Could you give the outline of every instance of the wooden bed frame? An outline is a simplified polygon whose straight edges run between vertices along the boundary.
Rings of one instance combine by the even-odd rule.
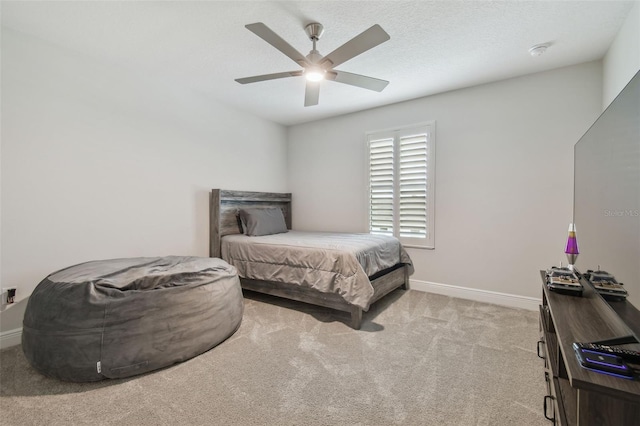
[[[212,189],[210,203],[210,257],[221,257],[221,240],[223,236],[243,233],[239,220],[238,213],[240,208],[254,208],[279,207],[283,211],[287,228],[291,230],[291,193],[269,193]],[[362,321],[362,308],[349,303],[337,294],[331,293],[324,293],[309,287],[304,287],[294,284],[247,279],[240,277],[242,288],[253,291],[321,306],[346,312],[351,314],[351,325],[355,330],[360,329]],[[409,267],[404,264],[398,264],[369,278],[374,289],[374,295],[371,301],[372,304],[398,287],[409,290]]]

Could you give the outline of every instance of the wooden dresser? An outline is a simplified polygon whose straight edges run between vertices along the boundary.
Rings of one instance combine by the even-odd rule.
[[[631,304],[624,302],[607,303],[586,280],[582,280],[584,291],[582,297],[561,294],[548,290],[545,281],[545,272],[540,270],[543,283],[543,295],[540,310],[540,323],[541,339],[538,343],[538,356],[544,359],[544,371],[548,394],[544,400],[545,417],[559,425],[606,425],[625,426],[640,425],[640,381],[619,378],[583,369],[577,360],[572,346],[573,342],[591,342],[629,335],[640,327],[640,323],[630,322],[640,318],[637,311]],[[640,343],[623,347],[640,351]],[[626,317],[627,322],[623,321],[619,313]]]

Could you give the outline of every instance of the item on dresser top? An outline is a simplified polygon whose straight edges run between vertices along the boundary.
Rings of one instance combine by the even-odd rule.
[[[578,277],[574,271],[564,267],[553,267],[546,271],[546,284],[549,289],[557,292],[579,296],[581,296],[583,289]]]
[[[574,346],[578,345],[582,348],[597,352],[618,356],[629,363],[640,364],[640,352],[634,350],[621,348],[617,346],[613,345],[606,345],[601,343],[595,342],[590,343],[574,343]]]
[[[633,369],[629,366],[621,354],[625,352],[639,354],[634,351],[616,350],[610,347],[596,344],[573,342],[574,351],[579,362],[582,367],[593,371],[629,379],[633,379],[635,374]]]
[[[565,251],[567,258],[569,262],[568,269],[572,270],[574,269],[574,265],[579,254],[576,236],[576,228],[574,223],[570,223],[568,231],[568,237],[566,246]]]
[[[624,288],[622,283],[617,282],[614,276],[605,271],[599,269],[596,271],[588,270],[585,277],[594,287],[599,294],[606,298],[621,299],[623,300],[627,298],[628,292]]]

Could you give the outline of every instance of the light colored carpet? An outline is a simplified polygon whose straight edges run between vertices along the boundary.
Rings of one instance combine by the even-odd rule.
[[[189,361],[138,377],[85,384],[67,383],[44,377],[30,367],[19,346],[0,351],[0,425],[56,425],[79,424],[132,425],[364,425],[547,425],[541,411],[545,390],[542,361],[535,354],[538,331],[537,313],[414,291],[396,290],[364,313],[362,331],[348,328],[349,315],[307,305],[253,294],[246,301],[243,323],[238,332],[216,348]]]

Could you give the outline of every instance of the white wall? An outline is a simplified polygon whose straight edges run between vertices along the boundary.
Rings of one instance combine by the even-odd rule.
[[[638,1],[630,12],[624,23],[603,59],[603,111],[640,69],[640,1]]]
[[[293,224],[295,229],[367,232],[365,143],[364,132],[436,120],[436,250],[409,249],[416,267],[415,280],[528,297],[540,298],[541,283],[536,271],[565,260],[564,250],[567,228],[572,216],[573,146],[601,112],[601,62],[584,64],[460,90],[289,128],[289,188],[293,194]]]
[[[140,76],[101,64],[7,29],[2,30],[2,242],[1,277],[2,287],[16,286],[18,303],[5,308],[1,315],[1,331],[20,327],[26,300],[40,280],[57,269],[89,260],[122,257],[168,255],[189,255],[208,256],[208,191],[214,187],[262,191],[286,191],[286,129],[282,126],[224,106],[210,99],[153,81],[152,76]]]

